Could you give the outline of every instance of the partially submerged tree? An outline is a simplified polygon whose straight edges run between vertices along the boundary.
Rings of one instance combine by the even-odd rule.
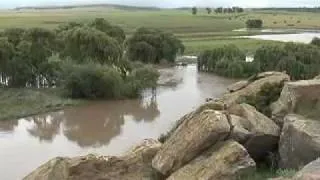
[[[143,28],[139,28],[134,34],[127,42],[127,54],[128,58],[132,61],[139,61],[147,63],[160,63],[161,60],[166,60],[170,62],[174,62],[176,57],[179,53],[183,53],[184,49],[183,43],[172,34],[153,29]]]

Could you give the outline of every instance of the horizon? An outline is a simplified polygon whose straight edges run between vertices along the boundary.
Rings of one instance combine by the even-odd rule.
[[[103,4],[108,5],[118,5],[138,7],[143,7],[166,8],[182,8],[197,7],[201,8],[210,7],[225,7],[238,6],[246,8],[314,8],[319,7],[319,3],[313,0],[302,0],[286,1],[278,2],[275,0],[264,0],[256,2],[255,0],[240,0],[236,1],[230,0],[217,0],[214,3],[213,0],[199,0],[193,1],[183,0],[179,0],[172,2],[168,0],[158,1],[154,1],[140,0],[136,1],[132,0],[95,0],[91,1],[85,0],[78,0],[71,2],[64,0],[30,0],[13,0],[12,1],[0,2],[0,9],[11,9],[27,7],[47,7],[54,6],[58,7],[63,6],[72,6],[95,5]]]

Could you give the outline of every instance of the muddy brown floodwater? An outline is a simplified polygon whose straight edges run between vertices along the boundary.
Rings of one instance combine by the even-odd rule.
[[[57,156],[76,156],[94,153],[105,155],[118,155],[123,153],[136,143],[146,138],[156,138],[161,134],[167,131],[180,117],[194,109],[199,105],[205,102],[205,99],[209,97],[217,97],[225,91],[227,86],[236,81],[209,74],[198,73],[194,64],[193,66],[162,69],[161,85],[157,90],[157,94],[154,99],[149,92],[145,92],[141,100],[108,101],[91,103],[85,106],[70,108],[61,111],[10,121],[0,121],[0,180],[18,180],[46,161]]]

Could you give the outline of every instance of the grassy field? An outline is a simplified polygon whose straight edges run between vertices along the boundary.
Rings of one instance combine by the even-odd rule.
[[[15,119],[28,116],[46,112],[48,111],[52,111],[61,109],[67,106],[76,105],[83,102],[63,98],[59,96],[57,90],[45,90],[23,89],[4,89],[0,88],[0,120],[6,120]]]
[[[176,34],[186,44],[186,54],[196,54],[201,50],[222,45],[226,43],[228,44],[232,43],[247,51],[254,51],[259,46],[266,43],[273,43],[267,41],[234,38],[233,37],[256,34],[261,34],[261,32],[246,32],[232,31],[236,29],[244,28],[246,20],[253,18],[258,18],[264,20],[264,28],[275,28],[320,29],[320,17],[318,13],[298,12],[274,11],[252,11],[248,10],[244,13],[236,14],[214,14],[208,15],[204,10],[200,10],[196,16],[193,16],[189,10],[166,9],[154,10],[121,9],[104,7],[93,7],[91,8],[57,9],[47,10],[4,10],[0,12],[0,29],[15,27],[37,27],[54,28],[63,23],[71,21],[87,22],[97,17],[102,17],[113,23],[122,27],[128,35],[132,34],[138,27],[149,27],[161,29]]]

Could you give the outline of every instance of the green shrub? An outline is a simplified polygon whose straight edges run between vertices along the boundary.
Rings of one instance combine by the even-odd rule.
[[[120,90],[123,83],[120,73],[115,70],[115,69],[104,66],[92,64],[86,64],[82,65],[73,65],[65,67],[64,80],[63,85],[67,93],[67,95],[73,98],[88,98],[92,99],[99,98],[115,98],[120,97]]]
[[[312,39],[314,40],[311,41],[311,44],[315,45],[320,47],[320,38],[316,37]]]
[[[268,83],[262,86],[258,94],[257,94],[253,96],[244,96],[240,102],[241,103],[245,103],[249,104],[253,106],[260,112],[264,114],[269,117],[271,117],[271,112],[270,105],[274,102],[278,100],[282,91],[283,85],[284,87],[284,82],[280,83],[278,83],[272,84]]]
[[[247,28],[262,28],[263,24],[263,21],[260,19],[250,19],[246,21],[246,24]]]
[[[176,38],[173,34],[154,29],[140,28],[133,35],[127,42],[127,55],[130,60],[135,61],[139,61],[147,63],[154,63],[158,64],[163,59],[164,59],[170,62],[174,62],[178,54],[184,52],[184,46],[180,40]]]

